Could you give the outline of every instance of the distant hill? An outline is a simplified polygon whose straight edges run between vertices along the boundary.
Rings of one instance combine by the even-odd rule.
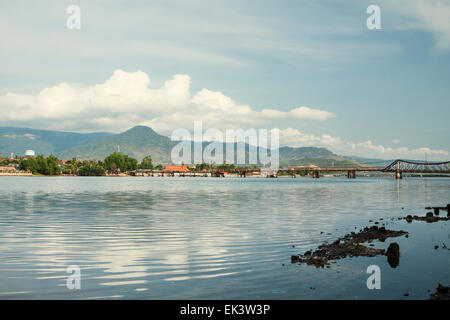
[[[47,155],[57,153],[68,148],[88,144],[94,141],[111,134],[106,132],[90,133],[83,134],[79,133],[55,131],[25,128],[5,127],[0,127],[0,152],[4,155],[8,155],[12,153],[19,155],[24,155],[27,149],[35,150],[37,154],[42,154]]]
[[[151,128],[144,126],[136,126],[120,134],[104,133],[91,133],[85,134],[21,128],[0,127],[0,151],[6,155],[12,152],[22,156],[27,149],[35,150],[37,154],[54,154],[61,159],[70,159],[74,157],[81,159],[97,159],[102,160],[108,155],[116,151],[124,153],[141,161],[146,155],[151,155],[155,164],[171,164],[170,154],[172,149],[178,142],[157,133]],[[324,148],[308,147],[294,148],[282,146],[279,150],[280,160],[280,166],[315,165],[325,167],[364,166],[365,164],[351,158],[339,156]],[[248,145],[244,145],[246,149],[246,159],[248,159]],[[210,143],[203,142],[204,147]]]
[[[136,126],[124,132],[104,137],[85,145],[78,146],[67,150],[62,151],[56,154],[59,158],[68,159],[75,157],[82,159],[103,159],[108,155],[119,150],[123,153],[140,160],[146,156],[151,155],[154,163],[170,163],[170,153],[174,143],[167,137],[159,134],[149,127],[143,126]]]
[[[279,151],[280,157],[280,166],[302,166],[315,165],[323,167],[344,167],[349,166],[354,167],[367,166],[363,163],[361,163],[354,159],[346,157],[339,156],[333,153],[326,148],[306,147],[295,148],[289,147],[280,147]]]
[[[395,159],[385,159],[367,158],[355,156],[349,156],[348,158],[354,159],[355,160],[361,163],[367,164],[367,165],[375,167],[386,167],[391,164],[394,160]]]

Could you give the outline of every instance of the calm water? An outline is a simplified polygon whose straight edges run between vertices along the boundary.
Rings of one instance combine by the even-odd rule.
[[[162,178],[4,177],[0,178],[0,298],[15,299],[131,298],[138,299],[378,299],[423,299],[429,296],[428,289],[434,289],[438,282],[450,284],[450,251],[442,248],[435,250],[434,245],[450,247],[449,223],[404,222],[390,219],[409,214],[425,215],[424,207],[430,205],[446,205],[450,200],[450,179],[440,178],[427,179],[411,178],[398,181],[392,178],[358,178],[354,180],[343,178],[296,178],[263,179],[259,178]],[[350,258],[339,261],[328,269],[290,263],[291,255],[314,249],[325,240],[333,240],[360,227],[371,225],[369,220],[383,218],[389,229],[410,231],[409,238],[396,238],[375,245],[385,249],[392,240],[399,243],[401,252],[400,265],[394,269],[389,266],[385,256]],[[367,267],[373,263],[381,268],[381,290],[367,290]],[[68,265],[78,265],[81,269],[81,290],[69,290],[66,286]]]

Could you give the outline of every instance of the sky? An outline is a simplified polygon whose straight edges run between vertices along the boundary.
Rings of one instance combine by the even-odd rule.
[[[81,132],[107,131],[121,132],[137,125],[148,125],[159,133],[169,136],[177,128],[193,129],[193,122],[201,119],[204,128],[230,129],[243,128],[280,128],[280,145],[325,147],[338,154],[388,159],[449,160],[450,72],[450,0],[308,1],[292,0],[270,1],[201,0],[129,1],[18,1],[2,0],[0,7],[0,125]],[[369,5],[379,5],[381,29],[368,29],[366,22],[371,15],[366,12]],[[73,15],[66,10],[71,4],[80,7],[80,29],[68,29],[67,22]]]

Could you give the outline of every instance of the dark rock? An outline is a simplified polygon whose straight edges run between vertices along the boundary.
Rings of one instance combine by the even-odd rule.
[[[446,286],[441,285],[443,284],[438,283],[437,292],[441,294],[448,294],[449,292],[450,287]]]
[[[378,228],[376,225],[369,228],[367,227],[359,233],[350,233],[330,244],[325,243],[319,246],[318,249],[313,252],[309,251],[302,255],[294,256],[291,259],[292,263],[304,263],[318,267],[324,268],[324,266],[329,266],[329,260],[336,260],[345,258],[348,256],[353,257],[364,256],[373,257],[378,255],[385,254],[385,250],[367,247],[361,244],[362,243],[374,240],[384,241],[387,237],[396,237],[407,234],[407,232],[401,231],[386,230],[384,227]]]
[[[399,264],[400,253],[399,249],[399,245],[396,243],[391,243],[388,248],[386,253],[388,262],[389,264],[392,268],[396,268]]]
[[[431,300],[450,300],[450,293],[449,291],[450,287],[448,286],[443,286],[442,284],[438,283],[438,287],[436,288],[436,292],[431,294],[430,297]]]
[[[409,215],[404,218],[408,223],[410,223],[414,220],[419,221],[426,221],[427,223],[431,223],[441,221],[446,221],[450,220],[450,217],[442,217],[434,216],[432,212],[428,212],[425,217],[420,217],[416,215],[414,216]]]

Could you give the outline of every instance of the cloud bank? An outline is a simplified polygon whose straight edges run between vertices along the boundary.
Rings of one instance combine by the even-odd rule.
[[[202,120],[206,126],[222,129],[246,126],[260,126],[269,125],[272,120],[282,120],[286,119],[324,121],[336,115],[330,112],[303,106],[285,112],[274,109],[264,109],[258,112],[247,105],[239,104],[219,91],[203,89],[191,97],[190,90],[191,78],[187,75],[176,75],[170,80],[166,81],[162,87],[155,89],[150,89],[150,77],[142,71],[128,72],[119,69],[104,83],[91,86],[72,85],[64,82],[56,86],[44,89],[36,95],[8,93],[0,98],[0,107],[3,113],[2,124],[15,125],[38,125],[53,129],[92,131],[104,130],[118,132],[125,130],[135,125],[148,125],[160,132],[167,134],[176,128],[184,127],[188,123],[197,120]]]
[[[362,142],[356,142],[346,141],[339,137],[334,137],[328,134],[316,135],[305,134],[297,129],[287,128],[280,130],[280,140],[286,145],[294,147],[315,146],[325,147],[340,155],[357,156],[372,158],[394,158],[415,159],[424,160],[425,153],[429,160],[447,160],[449,156],[449,152],[441,149],[436,150],[425,147],[410,149],[406,147],[399,147],[393,148],[375,144],[370,140]]]
[[[395,21],[395,28],[402,30],[416,30],[428,32],[432,34],[436,41],[435,48],[437,52],[448,52],[450,49],[450,0],[403,0],[391,1],[383,0],[381,3],[382,10],[386,8],[390,11],[399,15],[399,17],[403,17],[403,19]]]
[[[305,106],[296,107],[288,111],[281,111],[277,109],[268,109],[256,110],[247,105],[238,103],[221,92],[203,88],[192,96],[190,92],[191,78],[187,75],[176,75],[158,88],[150,88],[150,77],[142,71],[128,72],[119,69],[115,71],[110,78],[103,83],[88,86],[63,83],[43,90],[36,94],[22,94],[8,93],[0,98],[0,110],[3,116],[0,120],[0,125],[15,126],[23,126],[70,131],[105,131],[120,132],[137,125],[148,125],[160,133],[168,135],[176,128],[192,128],[194,121],[202,120],[204,128],[230,129],[243,128],[269,128],[278,127],[279,123],[298,123],[302,121],[323,122],[336,116],[334,113]],[[280,130],[280,144],[290,146],[324,146],[339,154],[372,157],[397,157],[420,158],[426,153],[432,158],[448,158],[448,152],[444,150],[433,150],[425,147],[411,150],[404,147],[392,148],[374,144],[370,141],[354,143],[325,134],[319,136],[305,134],[297,129],[289,127]]]

